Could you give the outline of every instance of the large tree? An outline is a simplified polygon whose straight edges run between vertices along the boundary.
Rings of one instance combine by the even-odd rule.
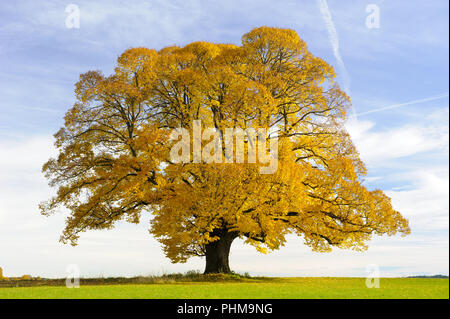
[[[244,35],[241,46],[203,42],[195,42],[182,47],[172,46],[159,50],[135,48],[125,51],[118,59],[114,73],[108,77],[97,71],[90,71],[81,75],[75,90],[77,102],[66,114],[64,126],[55,135],[59,155],[46,163],[43,169],[52,186],[58,186],[57,195],[41,205],[42,214],[50,214],[62,205],[70,211],[61,240],[75,245],[80,233],[90,229],[109,229],[120,219],[138,224],[144,211],[152,214],[150,231],[163,245],[166,256],[174,262],[184,262],[192,256],[206,256],[205,273],[230,271],[228,257],[233,239],[240,238],[262,252],[277,249],[285,243],[286,234],[298,234],[314,251],[330,251],[332,246],[364,250],[372,234],[409,234],[408,221],[392,208],[390,200],[381,190],[368,190],[362,183],[366,170],[344,126],[350,99],[337,85],[333,68],[321,59],[312,55],[294,30],[260,27]],[[206,161],[183,163],[174,162],[169,155],[174,143],[170,135],[174,129],[184,128],[192,132],[194,120],[200,120],[204,127],[212,127],[222,137],[226,128],[263,128],[278,138],[278,165],[274,174],[260,174],[260,163],[211,163]],[[245,141],[246,160],[251,141],[248,137]],[[220,157],[225,156],[225,148],[220,148]]]

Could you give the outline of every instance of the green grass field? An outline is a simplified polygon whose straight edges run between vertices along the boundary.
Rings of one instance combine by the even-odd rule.
[[[0,288],[0,299],[9,298],[68,298],[72,299],[87,298],[129,298],[176,299],[217,298],[221,299],[234,298],[238,299],[242,298],[307,299],[368,299],[372,298],[381,299],[387,298],[404,299],[408,298],[443,299],[449,299],[449,279],[395,278],[380,278],[380,288],[367,288],[365,284],[365,278],[321,278],[270,278],[254,280],[250,279],[237,282],[185,282],[146,284],[96,285],[83,285],[79,288],[69,288],[58,286]]]

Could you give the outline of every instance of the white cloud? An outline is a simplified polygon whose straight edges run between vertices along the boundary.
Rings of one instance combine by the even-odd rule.
[[[398,210],[406,217],[410,219],[410,225],[413,232],[418,231],[448,231],[449,217],[449,179],[447,166],[440,168],[430,169],[427,171],[420,171],[413,173],[409,172],[409,178],[414,180],[412,184],[412,189],[406,190],[393,190],[385,192],[392,198],[393,206]]]
[[[448,149],[448,123],[442,123],[442,120],[429,121],[433,119],[432,116],[428,122],[426,120],[421,123],[408,124],[398,127],[392,127],[382,130],[377,130],[377,124],[371,121],[351,119],[346,126],[358,150],[363,161],[370,165],[379,165],[388,160],[415,155],[427,151],[438,150],[442,151]]]

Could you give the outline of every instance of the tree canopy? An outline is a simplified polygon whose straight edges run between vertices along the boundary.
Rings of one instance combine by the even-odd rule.
[[[75,89],[77,103],[66,113],[64,126],[55,134],[58,156],[49,160],[42,168],[52,186],[58,186],[57,195],[41,205],[42,213],[48,215],[63,205],[70,212],[60,241],[76,244],[81,232],[91,229],[110,229],[120,220],[139,223],[143,212],[151,213],[150,232],[163,244],[165,255],[174,262],[184,262],[192,256],[207,256],[207,272],[228,272],[228,254],[232,240],[239,237],[262,252],[278,249],[284,244],[288,234],[298,234],[314,251],[328,251],[333,247],[365,250],[371,235],[409,234],[408,221],[392,207],[390,199],[380,190],[369,190],[362,184],[366,169],[344,126],[351,99],[337,86],[333,68],[321,59],[312,55],[294,30],[265,27],[259,27],[242,36],[242,45],[193,42],[183,47],[173,46],[161,49],[133,48],[125,51],[118,59],[114,73],[107,77],[99,71],[90,71],[81,75]],[[263,128],[277,136],[278,146],[277,170],[272,174],[260,174],[260,163],[214,163],[200,162],[176,163],[169,158],[170,151],[175,142],[170,136],[173,129],[182,128],[192,131],[194,121],[200,121],[204,127],[211,127],[222,136],[227,128]],[[246,140],[246,153],[250,143]]]

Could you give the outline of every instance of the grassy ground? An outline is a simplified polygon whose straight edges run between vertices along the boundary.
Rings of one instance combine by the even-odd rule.
[[[73,299],[84,298],[147,298],[178,299],[217,298],[221,299],[234,298],[238,299],[243,298],[306,299],[342,299],[393,298],[397,299],[416,298],[432,299],[436,298],[449,299],[449,279],[393,278],[380,278],[380,288],[366,288],[365,278],[292,278],[241,278],[237,280],[197,282],[183,282],[166,281],[162,283],[142,284],[130,284],[86,285],[81,284],[80,288],[69,289],[63,286],[14,287],[6,288],[0,288],[0,299],[5,298],[69,298]]]

